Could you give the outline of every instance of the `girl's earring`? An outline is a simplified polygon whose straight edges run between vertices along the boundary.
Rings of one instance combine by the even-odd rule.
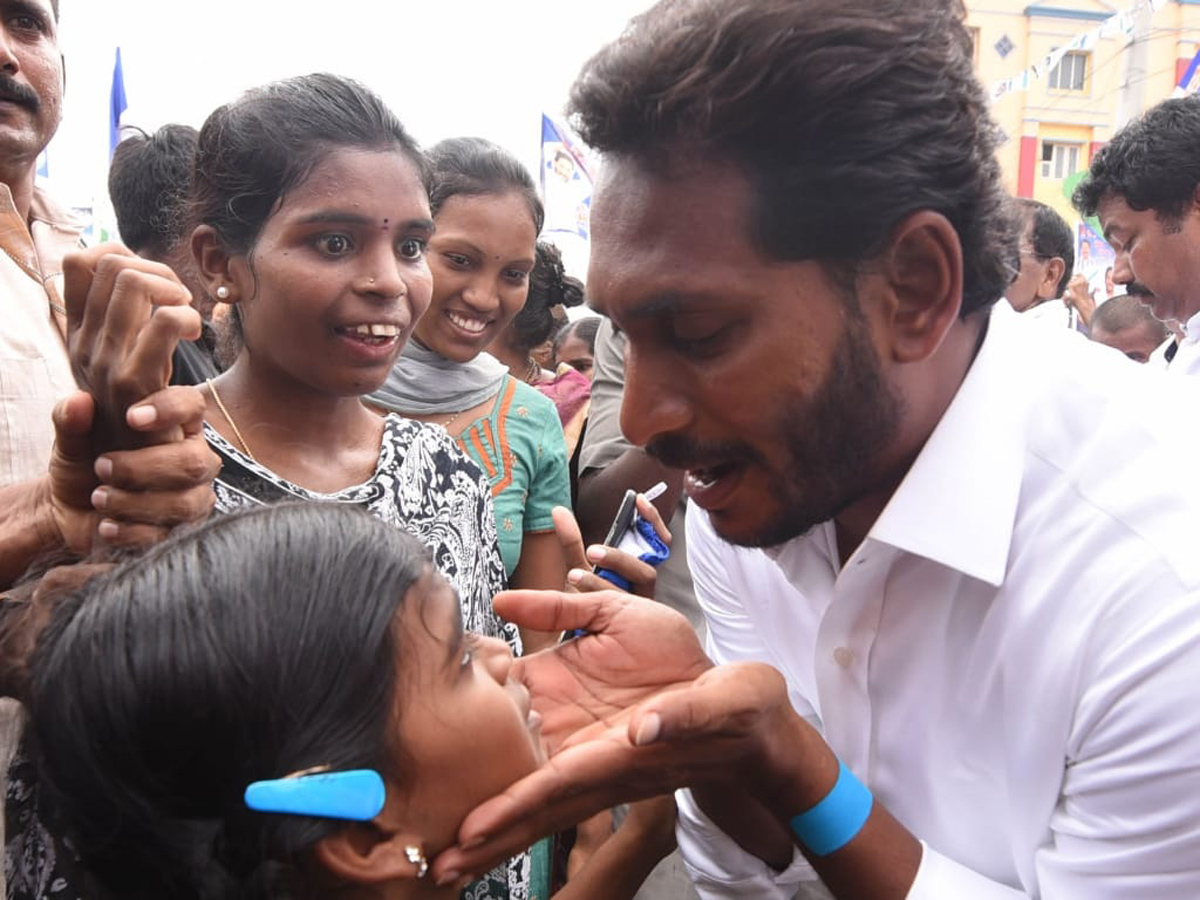
[[[217,287],[215,294],[217,299],[223,301],[228,299],[230,295],[229,287],[222,285]]]
[[[428,862],[420,845],[405,845],[404,852],[407,861],[417,867],[416,876],[419,879],[423,878],[426,874],[428,870]]]

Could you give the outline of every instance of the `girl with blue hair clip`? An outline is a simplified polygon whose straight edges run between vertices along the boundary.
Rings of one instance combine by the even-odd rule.
[[[178,535],[92,581],[56,606],[31,661],[30,728],[41,767],[43,812],[68,836],[87,874],[77,885],[83,897],[297,900],[335,895],[368,898],[457,897],[458,885],[425,877],[428,861],[453,842],[469,809],[534,770],[542,758],[539,723],[525,687],[511,676],[513,656],[504,641],[463,632],[456,595],[417,540],[352,506],[289,503],[247,508]],[[619,845],[599,855],[560,896],[629,897],[661,854],[660,837],[633,826]]]

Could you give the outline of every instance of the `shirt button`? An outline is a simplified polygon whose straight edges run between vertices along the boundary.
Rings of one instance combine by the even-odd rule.
[[[845,647],[838,647],[833,652],[833,659],[838,665],[844,668],[848,668],[854,663],[854,655],[852,651]]]

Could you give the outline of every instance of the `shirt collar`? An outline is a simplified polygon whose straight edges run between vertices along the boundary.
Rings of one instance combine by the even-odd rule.
[[[1017,314],[1001,301],[991,311],[986,335],[964,381],[910,469],[868,535],[868,540],[878,541],[944,565],[998,587],[1004,580],[1022,479],[1028,404],[1021,400],[1039,389],[1022,363],[1022,340]]]
[[[1186,342],[1191,343],[1200,342],[1200,311],[1189,318],[1185,324]]]

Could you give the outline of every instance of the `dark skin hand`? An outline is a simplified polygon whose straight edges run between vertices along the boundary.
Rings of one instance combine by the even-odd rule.
[[[67,397],[53,412],[57,440],[46,475],[36,481],[0,489],[0,547],[0,585],[11,585],[39,555],[64,549],[80,556],[90,553],[96,541],[122,545],[139,545],[161,539],[174,524],[205,519],[214,503],[211,484],[220,464],[203,439],[204,399],[193,387],[167,387],[176,343],[199,335],[199,317],[188,305],[190,295],[167,268],[135,257],[122,247],[107,245],[68,255],[64,260],[69,350],[76,379],[90,390]]]
[[[513,672],[529,689],[552,755],[541,768],[474,810],[460,827],[460,846],[446,851],[434,863],[435,877],[448,882],[481,870],[544,835],[610,806],[690,785],[707,814],[745,848],[778,869],[790,862],[794,846],[786,824],[795,813],[811,808],[829,792],[837,777],[837,759],[818,733],[792,710],[783,678],[773,667],[753,662],[712,667],[683,617],[664,607],[614,592],[574,595],[551,592],[506,592],[495,599],[500,615],[546,629],[584,627],[589,635],[517,662]],[[809,859],[836,897],[900,900],[907,894],[921,860],[921,844],[876,802],[861,832],[836,853]]]

